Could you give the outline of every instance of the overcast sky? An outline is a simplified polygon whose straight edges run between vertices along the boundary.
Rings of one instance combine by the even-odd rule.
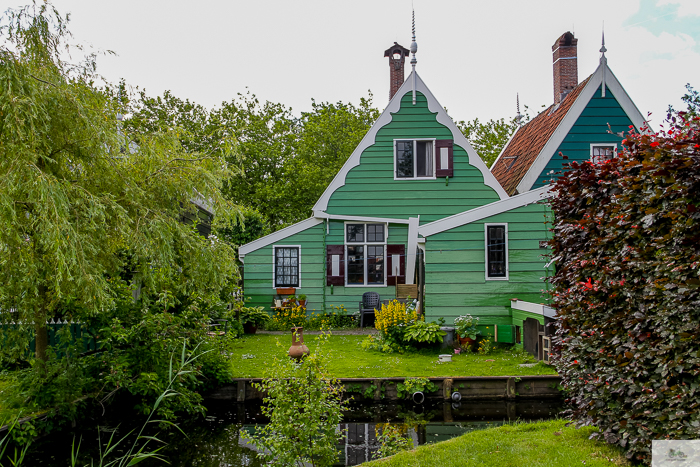
[[[291,106],[296,114],[311,108],[311,100],[356,103],[371,90],[376,106],[382,111],[388,100],[389,66],[382,53],[396,41],[409,49],[411,40],[411,0],[357,0],[340,2],[331,0],[229,0],[170,1],[134,0],[54,0],[54,5],[63,13],[70,13],[73,41],[118,54],[99,59],[97,70],[113,83],[121,78],[155,96],[169,89],[173,94],[211,108],[249,89],[260,98]],[[578,39],[579,82],[593,72],[599,63],[602,24],[605,28],[608,64],[643,114],[651,111],[655,129],[663,119],[669,103],[679,108],[686,82],[700,90],[700,0],[528,0],[450,1],[442,0],[413,0],[416,16],[418,73],[454,120],[488,119],[514,116],[517,92],[522,103],[534,110],[553,102],[551,45],[563,32],[572,31]],[[5,9],[22,5],[24,0],[0,0]]]

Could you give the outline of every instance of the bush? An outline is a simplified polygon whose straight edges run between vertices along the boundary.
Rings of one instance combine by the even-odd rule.
[[[551,202],[554,218],[552,247],[557,269],[553,279],[553,301],[560,318],[556,342],[561,352],[555,363],[573,407],[570,412],[579,425],[597,425],[606,441],[621,446],[629,457],[649,463],[652,439],[692,439],[700,437],[700,325],[700,118],[680,113],[670,120],[670,130],[655,134],[638,134],[631,132],[623,142],[624,152],[602,164],[576,163],[553,184],[556,195]]]
[[[440,331],[440,324],[425,322],[416,309],[416,301],[406,304],[394,299],[388,305],[382,304],[381,309],[375,311],[375,326],[379,333],[378,339],[371,335],[361,344],[365,350],[371,349],[389,353],[396,352],[403,352],[407,350],[414,350],[418,346],[440,342],[444,332]]]
[[[277,360],[269,370],[271,376],[256,384],[255,388],[266,394],[262,411],[264,415],[270,418],[270,422],[250,436],[250,440],[256,447],[260,458],[275,465],[293,465],[332,466],[337,460],[338,453],[337,445],[343,433],[337,428],[342,419],[342,412],[344,404],[342,400],[343,388],[337,380],[330,376],[322,349],[326,335],[322,335],[317,338],[316,351],[303,359],[298,363],[287,357]]]
[[[308,329],[313,329],[317,330],[326,329],[345,329],[359,327],[359,313],[357,312],[349,314],[347,309],[342,305],[337,307],[332,305],[331,308],[334,311],[323,313],[318,313],[312,312],[307,321],[307,325]]]
[[[293,327],[305,327],[307,318],[306,312],[306,308],[301,306],[295,306],[297,307],[283,308],[276,308],[271,320],[265,324],[265,329],[272,331],[289,331]]]

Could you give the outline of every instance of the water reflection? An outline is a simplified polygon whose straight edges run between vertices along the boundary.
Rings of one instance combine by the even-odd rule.
[[[509,402],[501,401],[475,401],[456,403],[428,403],[417,406],[411,403],[353,404],[344,415],[344,423],[339,427],[345,433],[339,447],[339,457],[337,465],[356,465],[372,459],[379,447],[376,435],[377,428],[387,423],[400,424],[413,440],[415,446],[447,440],[467,432],[500,425],[515,420],[536,420],[552,418],[561,410],[561,400],[544,401]],[[246,440],[246,434],[268,422],[261,412],[259,403],[249,402],[242,404],[226,401],[212,401],[207,402],[208,414],[206,419],[180,424],[187,437],[177,432],[166,433],[160,437],[169,443],[162,452],[174,467],[187,467],[262,466],[262,462],[258,460],[254,448]],[[83,437],[81,465],[90,465],[89,457],[95,457],[97,452],[96,428],[92,427],[72,432],[64,431],[38,441],[25,465],[43,466],[70,465],[69,457],[73,434]],[[143,462],[144,467],[164,464]]]

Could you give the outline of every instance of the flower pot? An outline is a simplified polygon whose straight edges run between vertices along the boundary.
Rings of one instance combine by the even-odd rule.
[[[307,346],[303,342],[303,327],[291,327],[292,335],[292,344],[288,351],[288,355],[292,358],[298,360],[305,356],[307,356],[310,352]]]
[[[304,307],[305,308],[306,308],[307,300],[299,300],[298,302],[300,306]]]
[[[455,348],[454,350],[454,354],[456,355],[460,354],[461,350],[461,348]]]
[[[459,341],[462,347],[473,351],[474,347],[477,341],[468,337],[465,338],[461,337],[460,336]]]
[[[256,334],[257,329],[257,325],[255,323],[247,322],[243,324],[243,329],[245,334]]]

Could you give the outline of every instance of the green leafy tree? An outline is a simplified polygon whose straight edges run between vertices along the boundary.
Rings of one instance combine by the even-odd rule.
[[[700,115],[700,93],[696,90],[687,82],[686,87],[687,93],[683,95],[681,99],[686,105],[686,109],[682,111],[692,116],[696,116]],[[668,118],[669,120],[678,113],[671,105],[669,105],[668,112]]]
[[[286,168],[295,155],[295,146],[298,133],[298,124],[288,108],[283,105],[270,102],[261,103],[255,95],[250,92],[244,95],[240,93],[237,100],[223,103],[221,108],[211,112],[211,125],[220,129],[220,133],[236,139],[239,153],[227,158],[230,167],[238,169],[226,180],[225,195],[233,202],[240,205],[254,207],[265,217],[267,223],[273,231],[297,220],[294,215],[295,207],[286,195],[288,183],[295,183],[288,176]]]
[[[519,126],[529,122],[531,118],[528,105],[524,105],[524,114],[509,119],[503,118],[490,120],[484,123],[477,118],[471,121],[456,121],[456,125],[464,135],[488,167],[492,165],[513,134]]]
[[[258,456],[275,466],[300,466],[310,465],[317,467],[334,465],[338,457],[337,445],[342,434],[337,428],[342,419],[342,387],[337,380],[329,375],[322,350],[322,342],[328,336],[323,335],[317,339],[317,349],[298,363],[289,358],[276,361],[270,371],[271,377],[265,379],[256,387],[266,394],[263,412],[271,421],[251,436],[251,441],[259,450]]]
[[[348,103],[338,102],[334,104],[325,102],[321,103],[312,102],[312,111],[303,113],[301,119],[296,155],[285,168],[289,182],[285,195],[296,209],[294,220],[299,221],[311,216],[313,206],[353,152],[379,115],[378,110],[372,106],[372,93],[366,98],[361,98],[358,106]]]
[[[0,47],[0,219],[0,308],[17,312],[1,316],[21,322],[24,329],[33,324],[37,359],[46,362],[48,346],[46,320],[56,317],[63,303],[72,303],[70,319],[93,319],[116,307],[116,298],[123,296],[114,285],[137,279],[143,292],[153,297],[162,311],[172,305],[173,297],[197,295],[201,301],[215,302],[237,272],[233,249],[225,243],[198,235],[194,227],[180,221],[185,216],[197,218],[193,198],[207,203],[216,213],[215,222],[226,226],[237,219],[237,210],[222,194],[222,180],[231,176],[223,156],[214,152],[202,154],[186,150],[172,131],[142,132],[136,146],[119,127],[120,100],[112,98],[113,93],[94,87],[98,79],[93,55],[74,65],[60,58],[68,36],[67,21],[49,3],[42,3],[9,12],[2,22],[2,33],[6,40]]]
[[[457,126],[471,144],[475,150],[486,164],[489,167],[493,164],[507,142],[518,126],[516,118],[507,121],[503,118],[490,121],[483,123],[476,118],[472,121],[462,121],[456,122]]]
[[[555,362],[572,407],[570,413],[579,425],[594,425],[600,429],[599,435],[608,442],[620,446],[629,457],[649,464],[652,439],[697,439],[700,435],[700,415],[698,411],[700,364],[700,116],[678,111],[668,123],[668,129],[655,134],[631,132],[622,142],[624,151],[610,160],[599,164],[571,162],[571,170],[563,173],[554,184],[551,204],[554,215],[552,248],[557,267],[553,280],[553,303],[557,310],[559,327],[557,334],[560,355]]]

